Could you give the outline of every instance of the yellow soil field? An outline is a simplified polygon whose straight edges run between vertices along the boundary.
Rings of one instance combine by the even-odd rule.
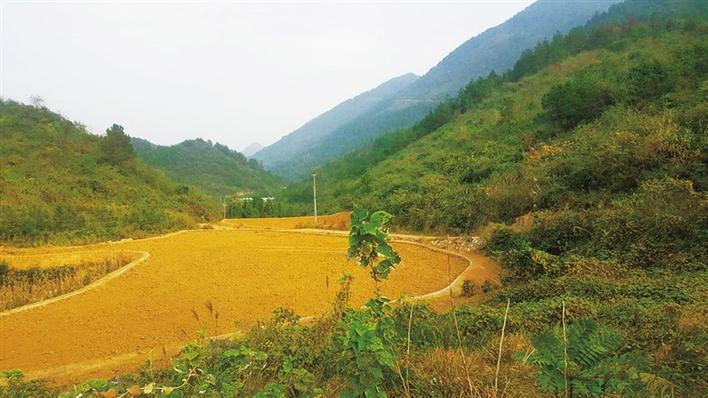
[[[57,258],[125,251],[148,252],[150,257],[122,274],[80,294],[36,308],[0,316],[0,369],[19,368],[31,377],[48,377],[63,383],[94,377],[106,377],[132,369],[150,356],[157,359],[174,354],[180,345],[196,337],[198,329],[204,328],[207,335],[219,335],[242,330],[269,318],[276,307],[287,306],[303,316],[325,314],[338,288],[338,280],[345,271],[353,275],[353,304],[360,305],[372,294],[374,287],[366,272],[344,258],[347,242],[344,236],[279,231],[214,229],[189,231],[149,239],[66,248],[0,249],[0,258],[7,257],[30,265],[29,257]],[[404,261],[382,286],[385,294],[395,298],[401,294],[420,295],[443,289],[469,265],[466,260],[411,244],[394,243]],[[205,305],[208,301],[219,314],[218,323],[209,314]],[[478,270],[483,274],[496,275],[483,267]]]

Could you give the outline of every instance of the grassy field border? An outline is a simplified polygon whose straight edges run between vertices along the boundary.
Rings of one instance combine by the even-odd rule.
[[[0,312],[0,317],[9,315],[41,307],[78,295],[102,285],[115,278],[116,278],[147,259],[150,255],[147,251],[128,250],[121,251],[127,253],[139,254],[140,257],[121,267],[111,272],[91,283],[78,289],[50,298],[33,303],[28,304]]]

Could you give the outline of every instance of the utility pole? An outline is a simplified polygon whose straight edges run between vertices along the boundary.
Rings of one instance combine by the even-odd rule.
[[[225,197],[223,194],[221,198],[222,198],[223,216],[224,221],[226,218],[226,204]]]
[[[314,212],[314,216],[315,224],[317,224],[317,207],[316,188],[316,174],[313,173],[312,175],[313,179],[313,196]]]

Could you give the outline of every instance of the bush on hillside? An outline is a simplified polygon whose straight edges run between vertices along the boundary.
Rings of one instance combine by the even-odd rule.
[[[626,81],[628,93],[628,100],[633,103],[646,102],[654,100],[669,92],[672,88],[673,84],[672,78],[666,68],[659,62],[655,60],[650,60],[639,64],[631,69],[627,76]]]
[[[615,102],[615,94],[609,85],[613,84],[595,73],[588,71],[572,78],[567,82],[554,86],[550,90],[542,99],[542,104],[548,118],[562,128],[568,130],[573,128],[581,123],[592,121],[598,117],[611,105]]]

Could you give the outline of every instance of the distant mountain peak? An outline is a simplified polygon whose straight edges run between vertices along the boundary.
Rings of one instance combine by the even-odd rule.
[[[360,116],[379,106],[416,81],[419,77],[411,72],[393,78],[379,85],[352,98],[346,100],[320,115],[309,121],[299,128],[285,136],[275,143],[258,151],[253,157],[267,166],[272,166],[305,153],[324,139],[333,131],[345,125]]]
[[[249,157],[250,157],[265,147],[259,143],[257,142],[252,142],[241,150],[241,152],[244,156]]]

